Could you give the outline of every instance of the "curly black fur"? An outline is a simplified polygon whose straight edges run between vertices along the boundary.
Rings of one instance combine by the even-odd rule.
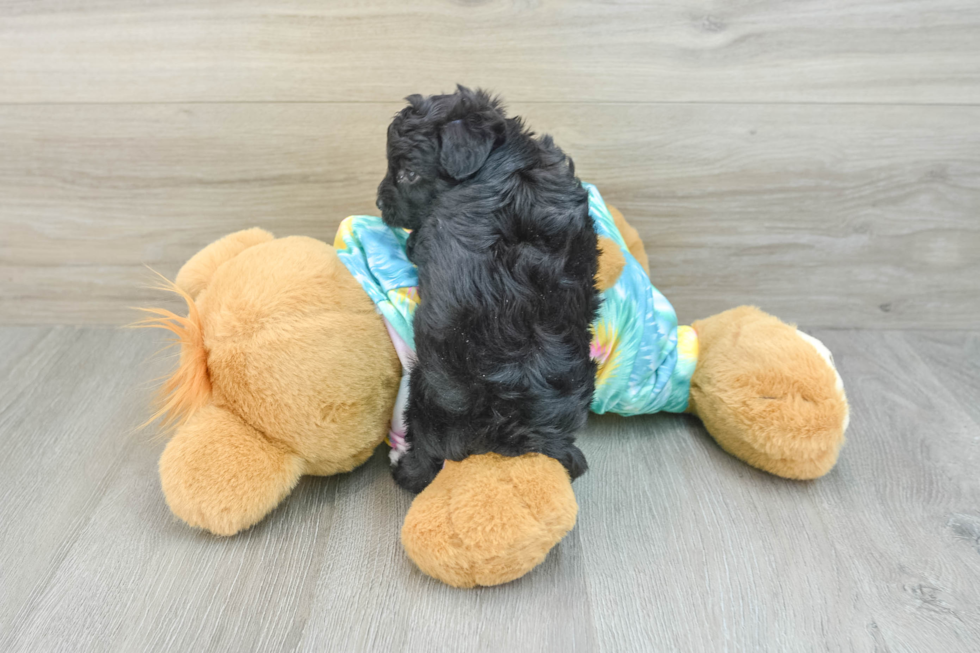
[[[460,86],[455,94],[406,98],[410,105],[397,114],[388,131],[388,173],[378,189],[378,205],[387,224],[414,230],[409,239],[409,256],[418,267],[420,304],[413,321],[418,363],[411,372],[407,416],[409,451],[392,470],[398,484],[416,493],[431,483],[445,459],[458,460],[489,451],[512,457],[535,451],[559,460],[574,479],[588,469],[584,456],[573,443],[576,432],[584,425],[594,389],[595,364],[590,357],[590,328],[599,304],[594,279],[598,260],[597,237],[588,210],[587,193],[575,176],[573,164],[548,136],[535,139],[518,118],[507,118],[498,100]]]

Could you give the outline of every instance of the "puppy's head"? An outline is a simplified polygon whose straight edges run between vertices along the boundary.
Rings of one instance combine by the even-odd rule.
[[[387,146],[388,170],[378,189],[377,204],[386,223],[394,227],[418,229],[439,194],[471,177],[483,167],[493,150],[503,142],[505,130],[505,115],[498,101],[482,91],[458,86],[455,94],[424,97],[415,94],[407,98],[409,105],[398,113],[389,127]]]

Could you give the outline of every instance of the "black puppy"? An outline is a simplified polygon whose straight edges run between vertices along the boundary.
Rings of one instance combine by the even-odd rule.
[[[460,86],[455,94],[406,98],[410,105],[397,114],[388,130],[388,172],[379,187],[377,204],[387,225],[412,229],[408,244],[409,257],[418,266],[420,305],[413,320],[418,363],[411,372],[406,416],[409,450],[392,469],[396,481],[409,491],[420,492],[434,479],[445,459],[457,460],[490,451],[510,457],[536,451],[561,461],[573,479],[587,471],[585,457],[573,443],[576,432],[584,425],[594,390],[595,363],[590,357],[590,329],[599,301],[594,279],[598,260],[597,237],[588,210],[588,194],[574,174],[573,164],[548,136],[535,139],[518,118],[507,118],[498,100]]]

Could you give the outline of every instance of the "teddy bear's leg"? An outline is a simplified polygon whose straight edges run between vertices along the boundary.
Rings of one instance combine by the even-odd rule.
[[[159,463],[161,482],[167,502],[173,513],[191,526],[202,528],[219,535],[232,535],[255,524],[271,511],[293,488],[303,472],[301,459],[277,443],[271,441],[228,410],[209,404],[195,412],[177,431],[164,450]]]
[[[812,479],[827,473],[836,462],[848,420],[848,406],[841,383],[829,355],[824,356],[812,338],[799,333],[795,328],[753,307],[739,307],[694,323],[693,327],[698,334],[699,350],[697,365],[691,380],[689,411],[701,418],[709,432],[726,451],[752,465],[779,476],[796,479]]]
[[[506,457],[490,453],[468,458],[461,462],[449,461],[435,479],[414,501],[405,519],[401,534],[403,545],[409,557],[428,575],[456,587],[488,586],[500,584],[519,578],[535,567],[575,524],[577,505],[568,474],[559,462],[541,454]]]
[[[196,254],[182,266],[175,280],[177,287],[190,295],[193,300],[207,287],[215,271],[225,262],[233,258],[246,249],[253,246],[274,240],[274,236],[269,232],[259,228],[252,228],[230,234],[210,244]]]

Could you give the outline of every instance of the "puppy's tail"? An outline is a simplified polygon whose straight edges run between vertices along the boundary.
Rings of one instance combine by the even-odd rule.
[[[129,326],[133,328],[155,328],[164,329],[174,334],[173,344],[180,346],[180,359],[177,368],[161,386],[153,415],[139,427],[143,428],[161,417],[165,430],[172,430],[184,423],[194,412],[208,401],[211,395],[211,384],[207,361],[208,353],[204,343],[203,329],[198,309],[192,298],[178,286],[160,275],[162,281],[155,289],[176,293],[184,299],[188,308],[188,317],[179,316],[168,310],[156,308],[136,308],[149,316]]]

